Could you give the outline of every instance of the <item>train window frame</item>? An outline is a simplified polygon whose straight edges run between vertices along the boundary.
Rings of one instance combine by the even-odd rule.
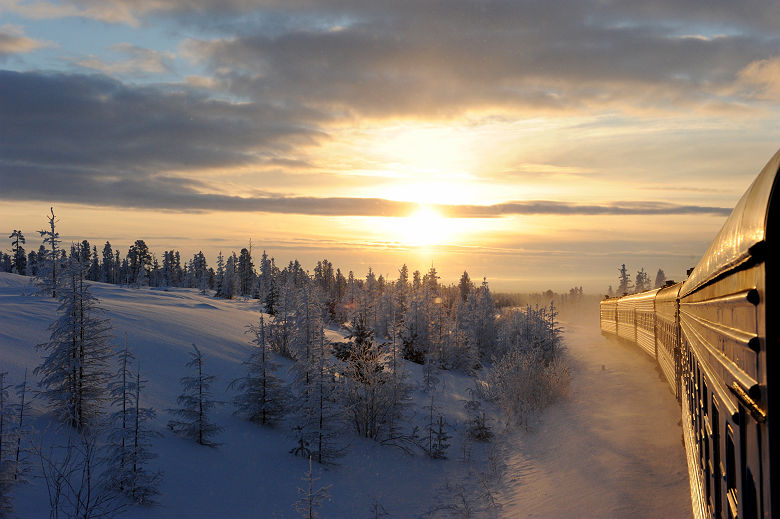
[[[734,432],[730,423],[726,424],[725,444],[726,472],[725,476],[726,488],[726,498],[731,518],[737,518],[739,509],[738,507],[739,499],[739,494],[737,484],[737,469],[736,452],[734,438]]]

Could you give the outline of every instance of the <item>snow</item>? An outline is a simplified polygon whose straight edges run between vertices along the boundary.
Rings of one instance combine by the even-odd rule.
[[[159,457],[149,467],[163,469],[160,504],[154,507],[131,507],[123,517],[131,518],[296,518],[294,507],[309,461],[288,454],[295,441],[288,430],[263,428],[232,415],[232,393],[225,389],[230,381],[244,375],[243,362],[252,348],[245,326],[258,322],[258,302],[214,299],[189,289],[134,289],[93,282],[92,290],[111,320],[117,347],[124,346],[125,334],[148,382],[141,403],[159,411],[152,427],[163,435],[152,444]],[[574,373],[570,398],[549,408],[531,430],[499,435],[506,472],[500,484],[502,509],[482,513],[488,517],[690,517],[690,504],[679,422],[679,408],[651,362],[638,350],[600,337],[596,321],[590,326],[568,325],[566,337]],[[332,467],[314,467],[317,487],[330,485],[331,499],[321,508],[321,517],[366,517],[375,498],[395,518],[420,517],[435,506],[449,503],[452,496],[444,488],[447,483],[472,482],[486,466],[490,445],[474,444],[470,464],[461,460],[466,417],[463,406],[472,383],[470,377],[445,371],[435,392],[436,405],[453,426],[449,460],[431,460],[418,451],[409,456],[397,448],[353,436],[348,454]],[[50,298],[30,296],[29,278],[0,272],[0,368],[9,371],[9,383],[20,383],[25,367],[31,370],[40,363],[40,354],[33,346],[49,338],[48,325],[55,319],[57,302]],[[217,439],[223,446],[207,448],[171,434],[165,427],[180,391],[179,378],[189,374],[185,366],[194,342],[204,354],[206,371],[217,375],[214,397],[227,403],[214,411],[214,420],[226,428]],[[14,517],[48,517],[47,489],[39,479],[16,489]],[[430,395],[418,390],[414,394],[417,413],[414,421],[422,426]],[[41,402],[34,403],[34,427],[43,431],[49,423]],[[404,362],[413,383],[421,385],[422,367]],[[291,363],[281,360],[280,376],[286,374]],[[328,330],[328,339],[340,339],[339,331]]]
[[[515,451],[507,461],[511,482],[504,509],[507,517],[526,517],[563,518],[577,517],[688,518],[692,517],[687,468],[680,424],[680,408],[653,360],[637,347],[600,336],[595,319],[593,324],[565,325],[570,362],[574,373],[569,399],[549,408],[534,431],[516,436]]]

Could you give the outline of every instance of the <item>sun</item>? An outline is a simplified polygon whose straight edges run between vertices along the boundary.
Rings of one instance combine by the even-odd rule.
[[[434,209],[428,206],[421,205],[416,211],[409,216],[401,219],[400,232],[400,240],[408,245],[420,247],[439,244],[447,242],[451,237],[454,230],[452,220],[444,217]]]

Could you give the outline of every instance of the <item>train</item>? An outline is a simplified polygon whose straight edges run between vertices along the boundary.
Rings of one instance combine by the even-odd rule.
[[[778,150],[741,198],[699,262],[689,273],[685,281],[639,293],[604,299],[600,304],[600,326],[603,334],[632,343],[656,361],[671,391],[680,403],[682,432],[689,473],[693,516],[697,519],[750,519],[780,517],[780,419],[774,422],[774,414],[780,411],[780,383],[773,380],[780,361],[779,333],[780,273],[777,262],[780,227],[780,154]]]

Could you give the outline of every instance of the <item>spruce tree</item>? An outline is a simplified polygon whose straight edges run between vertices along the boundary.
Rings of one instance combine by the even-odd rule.
[[[298,488],[299,500],[294,504],[294,508],[299,515],[305,519],[315,519],[319,517],[319,509],[324,501],[330,498],[328,491],[330,485],[316,489],[314,488],[314,484],[319,478],[314,477],[313,472],[312,461],[309,457],[309,469],[302,479],[306,484],[306,488]]]
[[[254,267],[250,253],[246,248],[242,248],[238,260],[237,267],[238,289],[239,294],[243,297],[247,297],[251,296],[251,292],[254,285]]]
[[[25,251],[21,244],[27,243],[21,230],[14,230],[9,237],[12,241],[12,253],[11,257],[12,265],[12,271],[18,274],[25,275],[26,271],[27,259]]]
[[[657,272],[654,284],[654,288],[663,288],[666,282],[666,276],[663,270],[659,268]]]
[[[627,294],[632,288],[631,284],[630,275],[629,275],[625,264],[622,264],[619,269],[619,275],[617,291],[617,295],[620,296]]]
[[[50,230],[39,230],[40,235],[43,239],[44,245],[41,246],[42,250],[47,243],[50,247],[50,250],[45,250],[45,256],[42,258],[39,252],[39,271],[38,278],[41,283],[43,292],[51,294],[53,298],[57,298],[58,278],[58,265],[60,258],[58,247],[61,241],[59,238],[59,233],[55,231],[55,225],[57,221],[52,206],[50,209],[51,216],[46,216],[49,222]]]
[[[51,332],[50,341],[36,346],[46,354],[42,364],[35,369],[35,374],[40,376],[41,395],[47,400],[50,408],[61,421],[79,429],[95,423],[102,412],[109,397],[107,387],[110,377],[109,366],[114,353],[109,343],[111,326],[109,320],[104,317],[97,298],[91,295],[88,284],[84,280],[85,269],[77,260],[73,260],[64,276],[67,282],[60,290],[59,318],[50,326]]]
[[[234,380],[227,388],[236,389],[240,392],[234,399],[236,413],[243,415],[251,421],[260,425],[274,425],[280,422],[286,413],[289,402],[286,389],[281,380],[275,375],[278,367],[272,358],[272,353],[266,338],[266,329],[262,314],[259,320],[259,325],[250,325],[248,330],[253,336],[252,342],[256,345],[247,361],[243,363],[247,369],[247,376]]]
[[[649,289],[649,278],[648,274],[644,270],[642,267],[637,273],[635,279],[635,292],[642,292]]]
[[[298,434],[297,446],[289,452],[302,456],[311,456],[319,463],[328,463],[343,454],[345,448],[340,440],[343,429],[342,417],[344,412],[337,403],[337,386],[334,375],[335,370],[332,364],[331,344],[325,340],[324,332],[320,327],[310,347],[309,359],[298,359],[293,367],[294,373],[295,396],[298,404],[293,420]]]
[[[119,367],[110,387],[113,405],[116,409],[111,418],[111,429],[108,439],[109,456],[107,461],[111,477],[110,484],[113,489],[129,497],[138,503],[151,503],[159,491],[158,487],[161,476],[159,472],[150,472],[146,467],[147,462],[157,457],[151,450],[151,439],[160,435],[148,429],[146,424],[157,415],[152,408],[145,408],[140,405],[140,394],[145,382],[141,378],[139,366],[133,371],[134,355],[130,352],[126,341],[124,350],[118,355]]]
[[[182,377],[179,381],[183,388],[183,393],[176,399],[181,408],[168,410],[173,414],[181,419],[169,421],[168,426],[173,432],[185,438],[193,440],[202,445],[213,447],[221,445],[213,440],[223,428],[210,421],[209,415],[212,409],[222,403],[214,400],[210,388],[216,377],[204,372],[204,356],[194,343],[191,359],[185,366],[194,370],[194,375]]]
[[[221,250],[220,250],[217,257],[217,267],[215,283],[215,297],[220,298],[224,297],[225,279],[225,261],[223,256]]]

